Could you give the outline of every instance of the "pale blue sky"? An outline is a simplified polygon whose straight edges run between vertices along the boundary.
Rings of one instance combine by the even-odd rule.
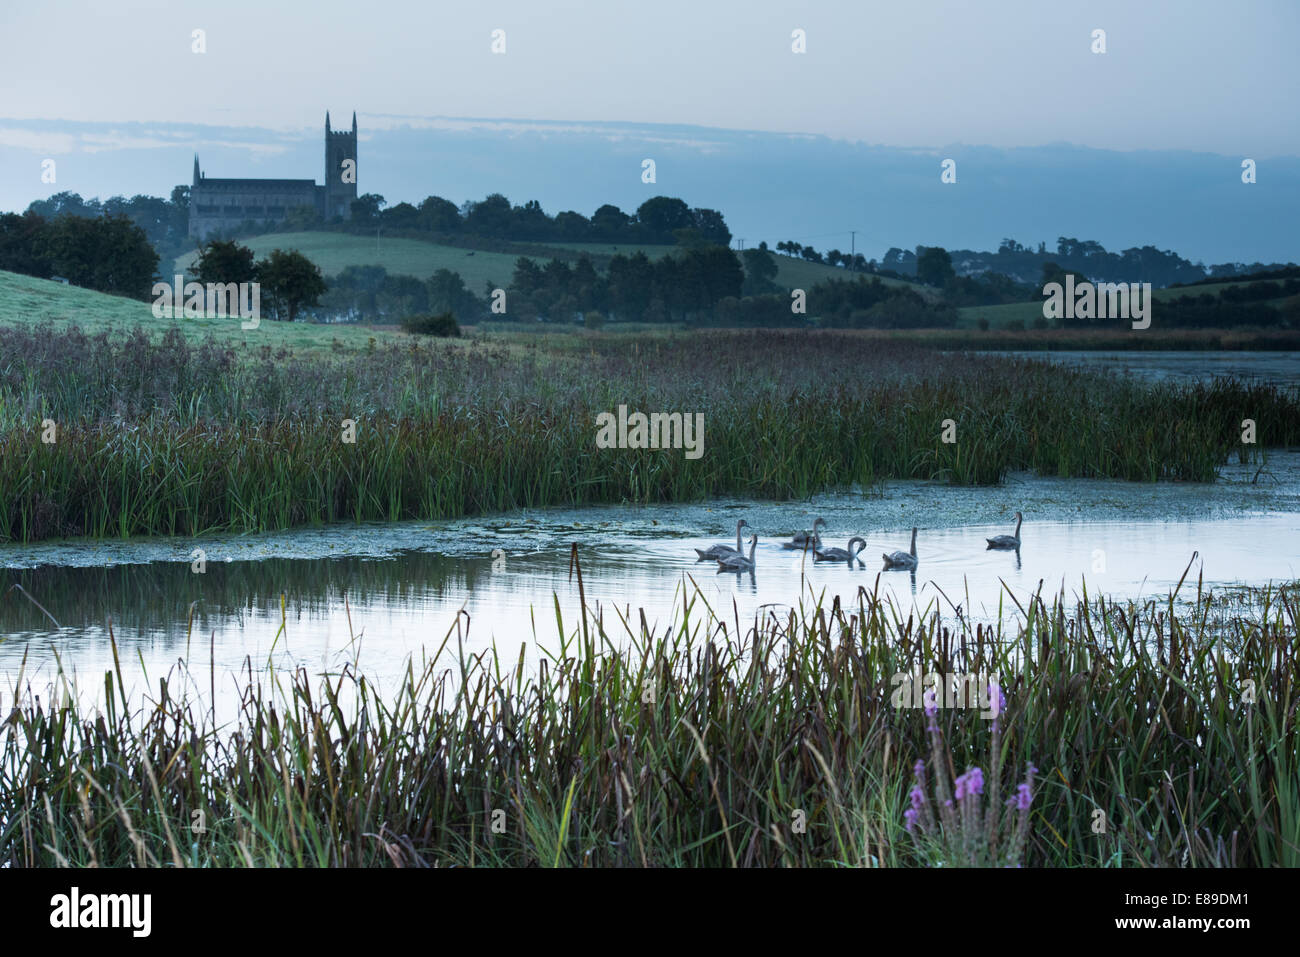
[[[1299,3],[1294,0],[1065,2],[1061,0],[777,2],[767,0],[442,2],[438,0],[322,0],[288,3],[271,0],[73,0],[33,3],[6,0],[0,13],[0,128],[4,118],[120,122],[163,121],[292,129],[317,126],[322,110],[398,115],[690,124],[737,129],[812,133],[895,146],[936,146],[953,143],[1023,146],[1065,141],[1106,149],[1185,149],[1247,156],[1300,155]],[[1090,53],[1092,29],[1107,30],[1107,54]],[[806,30],[808,53],[790,53],[790,32]],[[207,30],[207,53],[191,53],[191,30]],[[490,53],[490,32],[505,29],[507,53]]]

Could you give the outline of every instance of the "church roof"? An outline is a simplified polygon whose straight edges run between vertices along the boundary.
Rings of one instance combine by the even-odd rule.
[[[205,177],[199,180],[198,186],[236,187],[243,188],[290,188],[317,185],[313,179],[249,179]]]

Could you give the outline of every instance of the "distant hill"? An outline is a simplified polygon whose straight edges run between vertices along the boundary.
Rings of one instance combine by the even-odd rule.
[[[406,238],[388,238],[336,232],[271,233],[237,240],[261,258],[276,248],[295,249],[313,261],[328,278],[351,266],[379,265],[392,275],[408,275],[425,281],[440,267],[459,273],[469,289],[481,297],[487,283],[503,287],[509,283],[519,254],[476,250]],[[642,252],[653,260],[680,250],[681,246],[596,243],[546,243],[537,245],[554,249],[555,255],[570,259],[585,253],[602,272],[612,256]],[[786,289],[809,288],[828,279],[850,279],[857,275],[846,270],[772,252],[779,271],[774,282]],[[938,299],[938,292],[921,284],[880,276],[884,284],[912,288],[931,301]],[[174,271],[188,272],[198,253],[191,252],[174,260]],[[541,262],[547,257],[530,253],[526,256]]]
[[[237,240],[240,244],[252,249],[259,259],[275,249],[297,250],[314,262],[326,277],[335,276],[349,266],[381,265],[392,275],[409,275],[425,281],[442,267],[458,273],[472,292],[481,296],[488,281],[495,286],[505,286],[510,281],[517,255],[473,250],[410,239],[377,237],[335,232],[298,232],[269,234]],[[189,269],[197,256],[194,251],[175,260],[175,268],[183,273]]]
[[[1034,301],[999,305],[962,307],[958,311],[960,328],[971,328],[976,327],[980,318],[988,319],[991,328],[1003,328],[1016,321],[1023,322],[1026,328],[1031,328],[1035,319],[1042,317],[1042,298]],[[1184,286],[1177,286],[1151,290],[1156,303],[1167,302],[1184,297],[1205,295],[1218,296],[1225,291],[1248,285],[1247,281],[1233,280],[1208,281]],[[1278,307],[1289,297],[1283,296],[1275,299],[1263,300],[1261,304]],[[1159,319],[1157,312],[1152,321]]]

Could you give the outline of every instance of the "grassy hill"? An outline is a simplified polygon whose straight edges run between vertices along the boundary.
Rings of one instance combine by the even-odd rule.
[[[852,274],[840,268],[796,258],[773,252],[778,271],[775,282],[786,289],[801,288],[805,289],[829,279],[841,279],[852,278]],[[596,259],[620,254],[629,255],[639,251],[652,259],[657,259],[681,248],[673,245],[654,245],[591,243],[545,243],[553,248],[586,253]],[[930,300],[938,299],[937,291],[919,284],[887,277],[878,277],[887,285],[908,287],[913,289]]]
[[[518,254],[480,251],[410,239],[388,238],[326,232],[271,233],[238,241],[261,258],[274,249],[296,249],[315,263],[327,277],[336,275],[348,266],[381,265],[391,274],[427,279],[440,267],[457,272],[476,295],[482,295],[487,281],[498,287],[509,283]],[[778,269],[776,283],[786,289],[807,288],[825,280],[851,278],[852,274],[838,268],[774,253]],[[540,245],[563,251],[588,254],[602,270],[610,257],[618,254],[631,255],[638,251],[655,260],[681,249],[673,245],[593,243],[545,243]],[[937,299],[937,293],[926,286],[881,276],[883,283],[915,289],[929,300]],[[174,269],[186,273],[198,254],[193,251],[175,260]]]
[[[1044,300],[1040,299],[1030,302],[1016,303],[988,306],[973,306],[960,308],[958,326],[964,328],[975,328],[980,318],[987,318],[991,328],[1002,328],[1017,320],[1023,322],[1026,328],[1031,328],[1035,319],[1042,316],[1042,305]],[[1186,296],[1194,297],[1204,294],[1215,296],[1227,289],[1251,284],[1243,281],[1226,281],[1219,283],[1153,289],[1152,294],[1156,303],[1171,301]],[[1265,300],[1266,304],[1277,306],[1283,299]]]
[[[498,287],[508,284],[518,257],[514,254],[478,251],[408,239],[390,238],[326,232],[271,233],[238,241],[253,250],[259,259],[274,249],[297,250],[316,264],[327,277],[336,275],[349,266],[381,265],[391,274],[413,276],[422,280],[427,279],[438,269],[445,268],[457,272],[476,295],[482,295],[487,281]],[[175,267],[182,272],[189,269],[198,253],[192,252],[176,259]]]
[[[149,303],[0,270],[0,325],[24,325],[48,321],[57,326],[77,325],[91,335],[102,331],[125,332],[138,324],[149,331],[156,340],[172,328],[179,328],[190,342],[209,337],[233,347],[288,349],[297,352],[336,349],[362,349],[367,347],[370,339],[397,334],[358,325],[278,322],[264,318],[256,329],[243,330],[239,318],[156,318]]]

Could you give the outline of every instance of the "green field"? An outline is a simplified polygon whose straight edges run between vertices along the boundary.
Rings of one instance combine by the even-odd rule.
[[[958,328],[975,328],[980,318],[988,318],[991,328],[1002,328],[1017,320],[1022,321],[1026,328],[1032,328],[1033,321],[1042,316],[1043,298],[1036,301],[986,306],[968,306],[959,309]],[[1188,287],[1174,287],[1154,289],[1153,296],[1156,302],[1167,302],[1186,296],[1198,296],[1204,294],[1217,295],[1224,290],[1239,286],[1249,285],[1249,282],[1231,281]],[[1276,306],[1282,299],[1264,301],[1268,304]]]
[[[478,251],[408,239],[378,237],[326,232],[271,233],[238,241],[261,258],[276,248],[297,250],[314,262],[327,277],[336,275],[349,266],[381,265],[391,274],[413,276],[424,281],[442,267],[459,273],[470,290],[481,297],[487,282],[503,287],[509,283],[518,256],[514,254]],[[175,260],[175,269],[185,273],[191,266],[198,253],[189,253]]]
[[[801,288],[807,289],[816,284],[831,279],[852,279],[852,274],[841,268],[796,258],[773,252],[773,256],[778,268],[776,283],[787,289]],[[630,255],[636,252],[642,252],[652,259],[657,259],[681,248],[673,245],[651,245],[596,243],[547,243],[543,245],[561,249],[585,252],[594,257],[612,256],[619,254]],[[913,289],[930,301],[938,299],[938,291],[917,283],[887,277],[879,277],[886,285],[907,287]]]
[[[0,323],[27,325],[48,321],[57,326],[77,325],[88,334],[110,331],[125,332],[138,324],[151,332],[156,342],[171,328],[179,328],[189,342],[211,336],[224,344],[257,348],[265,346],[307,352],[336,348],[353,349],[366,348],[372,338],[382,340],[398,334],[352,324],[289,323],[263,319],[255,330],[243,330],[238,318],[156,318],[149,303],[0,270]]]
[[[440,267],[459,273],[471,291],[481,296],[487,282],[504,287],[510,280],[518,254],[479,251],[409,239],[389,238],[325,232],[274,233],[238,240],[261,258],[274,249],[295,249],[311,259],[328,278],[350,266],[381,265],[391,274],[427,279]],[[839,268],[774,254],[778,269],[776,283],[786,289],[809,288],[828,279],[848,279],[853,275]],[[558,252],[569,251],[588,254],[596,261],[618,254],[631,255],[639,251],[654,260],[681,249],[673,245],[590,243],[544,243]],[[915,283],[880,276],[884,284],[912,288],[932,302],[939,297],[937,291]],[[190,269],[198,253],[192,252],[176,259],[173,270],[185,273]]]

